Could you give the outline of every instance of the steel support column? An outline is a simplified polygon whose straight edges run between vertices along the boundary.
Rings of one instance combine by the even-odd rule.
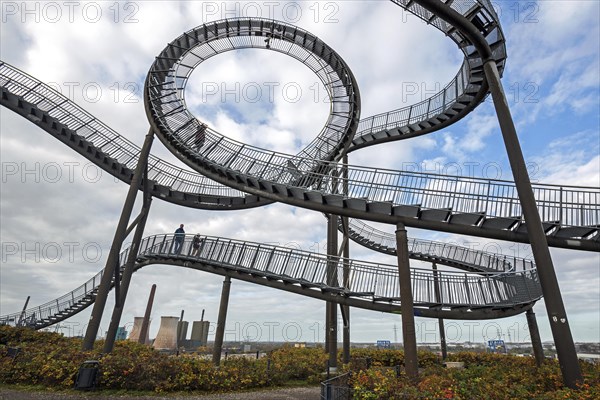
[[[123,243],[126,237],[125,234],[135,201],[147,163],[148,157],[154,137],[155,136],[151,128],[146,136],[139,156],[138,163],[135,170],[116,230],[100,283],[82,346],[83,351],[92,349],[97,336],[101,320],[111,286],[111,281],[114,276],[115,268],[118,264],[120,251]]]
[[[223,282],[218,318],[217,323],[215,339],[213,349],[213,356],[212,361],[215,366],[219,366],[220,364],[222,350],[228,305],[230,292],[231,280],[230,276],[226,276]]]
[[[325,330],[324,345],[324,349],[325,353],[329,354],[329,340],[330,320],[330,313],[331,309],[329,306],[329,301],[324,304],[326,305],[325,310],[326,315],[325,316]]]
[[[27,298],[24,304],[22,311],[16,324],[17,327],[21,326],[25,317],[28,304],[30,300],[30,296],[27,296]]]
[[[416,0],[414,1],[458,29],[473,45],[480,55],[483,63],[485,75],[493,101],[522,209],[533,254],[538,270],[538,274],[562,373],[564,384],[568,387],[575,389],[583,379],[557,278],[533,192],[515,127],[501,82],[493,52],[480,30],[469,20],[446,4],[437,0]]]
[[[344,258],[343,265],[343,287],[348,290],[350,289],[350,266],[349,262],[350,254],[349,217],[342,217],[343,235],[344,234],[342,256]],[[345,319],[344,317],[343,336],[343,363],[347,365],[350,361],[350,307],[346,305],[341,305]],[[346,197],[349,193],[348,176],[348,157],[347,152],[345,152],[342,161],[343,165],[342,174],[342,187],[343,193]]]
[[[418,379],[418,366],[416,336],[414,317],[414,306],[412,292],[407,232],[403,224],[397,223],[396,237],[399,278],[399,283],[401,306],[402,326],[405,368],[407,375],[411,381],[416,382]]]
[[[112,315],[103,350],[104,354],[112,352],[116,338],[116,334],[119,326],[127,295],[132,275],[134,271],[135,262],[143,235],[151,203],[151,199],[145,190],[145,195],[144,205],[141,212],[141,217],[137,225],[128,255],[125,268],[122,275],[118,302],[115,302]],[[147,188],[146,178],[144,183],[145,189]]]
[[[484,65],[485,76],[489,84],[516,186],[526,223],[533,254],[536,264],[550,324],[565,385],[571,388],[576,388],[578,383],[583,381],[574,343],[555,270],[538,210],[516,131],[501,83],[495,60],[489,60]]]
[[[338,259],[337,255],[338,247],[338,216],[330,214],[328,219],[327,242],[327,253],[328,257],[327,272],[327,286],[338,286],[337,281],[337,269]],[[327,334],[328,340],[329,368],[334,371],[337,369],[337,343],[338,339],[337,330],[337,304],[334,302],[327,302],[328,314],[328,329]]]
[[[343,221],[345,241],[343,249],[343,284],[344,288],[349,289],[350,285],[349,279],[350,277],[349,250],[349,244],[348,219],[347,217],[343,217]],[[341,305],[345,319],[344,317],[343,336],[343,363],[347,365],[350,361],[350,307],[347,305]]]
[[[538,367],[542,365],[545,358],[536,318],[532,308],[526,312],[526,316],[531,339],[532,345],[533,350],[536,361]]]
[[[445,335],[445,331],[444,322],[443,318],[438,318],[440,337],[440,341],[442,357],[443,360],[446,360],[447,356],[447,347]],[[436,263],[432,263],[434,283],[435,299],[436,303],[441,304],[441,293],[439,285],[439,281]]]

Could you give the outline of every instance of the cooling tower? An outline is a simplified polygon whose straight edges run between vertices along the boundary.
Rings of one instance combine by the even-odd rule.
[[[137,342],[138,340],[139,342],[139,337],[144,318],[145,317],[134,317],[134,324],[131,332],[128,338],[128,340]],[[146,333],[145,344],[149,344],[150,343],[149,336],[148,331],[149,333],[149,328]]]
[[[177,334],[178,342],[181,343],[186,340],[189,322],[188,324],[188,321],[179,321],[178,323],[177,330]]]
[[[177,329],[179,317],[166,316],[162,316],[159,330],[152,346],[157,349],[168,350],[176,350],[177,346]]]
[[[207,342],[208,335],[210,323],[209,321],[194,321],[192,326],[191,339],[193,342],[198,343],[199,346],[206,346]]]

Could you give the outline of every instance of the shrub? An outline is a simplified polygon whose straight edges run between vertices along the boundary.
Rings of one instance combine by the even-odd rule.
[[[81,352],[81,339],[67,338],[55,333],[37,332],[29,329],[0,326],[0,383],[38,385],[55,388],[71,388],[80,365],[84,360],[100,360],[100,388],[159,392],[190,391],[218,392],[235,391],[280,384],[290,380],[321,381],[328,356],[322,349],[284,347],[270,352],[267,358],[258,359],[232,358],[223,361],[216,369],[209,360],[190,355],[168,356],[149,347],[128,341],[116,342],[114,350],[111,354],[101,354],[102,342],[97,342],[92,352]],[[349,382],[357,399],[473,399],[484,398],[493,400],[523,398],[538,400],[578,399],[587,400],[600,398],[600,365],[581,363],[584,380],[579,391],[563,388],[560,368],[556,360],[547,360],[540,368],[536,368],[534,359],[494,354],[461,352],[449,355],[449,361],[463,361],[466,369],[445,369],[435,354],[422,351],[418,354],[421,371],[418,384],[411,383],[403,372],[397,377],[394,366],[403,364],[405,354],[397,350],[353,349],[351,353],[354,360],[349,367],[353,372]],[[22,349],[15,359],[7,356],[8,346]],[[364,364],[356,360],[370,358],[372,368],[366,369]]]

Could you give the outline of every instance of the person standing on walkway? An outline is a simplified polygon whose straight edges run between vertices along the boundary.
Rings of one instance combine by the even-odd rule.
[[[185,224],[181,224],[179,228],[175,230],[174,239],[174,252],[175,254],[179,254],[182,248],[185,236],[184,225]]]
[[[193,246],[192,256],[197,256],[199,255],[200,245],[202,241],[202,239],[199,233],[195,235],[192,241],[192,248]]]

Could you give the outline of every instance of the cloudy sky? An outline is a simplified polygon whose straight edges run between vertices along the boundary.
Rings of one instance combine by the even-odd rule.
[[[57,89],[121,134],[140,145],[148,128],[141,95],[145,75],[157,54],[176,36],[205,22],[234,16],[276,18],[313,32],[341,54],[355,74],[361,91],[363,117],[417,102],[440,90],[455,74],[462,60],[460,51],[444,35],[389,2],[344,1],[254,2],[168,1],[23,2],[1,1],[0,58]],[[127,187],[27,121],[2,107],[0,114],[2,182],[0,209],[1,218],[0,315],[19,311],[28,295],[32,306],[44,303],[73,290],[103,268]],[[599,2],[560,0],[548,1],[495,2],[508,40],[507,69],[503,80],[533,182],[600,187]],[[315,136],[327,118],[328,108],[323,87],[308,69],[294,60],[272,52],[246,50],[228,53],[205,62],[192,74],[185,97],[196,116],[229,137],[274,150],[295,153]],[[351,164],[489,178],[512,179],[490,99],[462,121],[446,130],[422,137],[360,151],[351,155]],[[213,212],[186,209],[155,200],[145,233],[170,233],[183,222],[188,233],[200,233],[324,252],[326,222],[321,214],[280,204],[245,211]],[[233,280],[225,340],[323,341],[325,306],[319,301]],[[222,278],[206,273],[165,266],[149,266],[134,275],[121,324],[131,324],[134,316],[142,316],[152,283],[157,285],[150,336],[157,334],[159,316],[177,316],[185,309],[185,321],[199,320],[204,308],[206,320],[216,321]],[[551,249],[574,337],[578,341],[600,341],[600,254]],[[449,342],[480,341],[499,337],[517,341],[528,340],[525,315],[501,320],[479,321],[447,321]],[[352,311],[352,341],[394,340],[402,337],[400,316],[361,310]],[[470,247],[524,257],[532,256],[529,246],[412,229],[410,236],[461,243]],[[418,342],[438,341],[435,320],[416,318]],[[64,334],[81,334],[92,307],[62,324]],[[543,341],[552,339],[543,301],[535,305]],[[351,246],[352,258],[394,263],[394,259]],[[157,140],[152,154],[180,164]],[[107,330],[114,297],[111,293],[100,329]]]

